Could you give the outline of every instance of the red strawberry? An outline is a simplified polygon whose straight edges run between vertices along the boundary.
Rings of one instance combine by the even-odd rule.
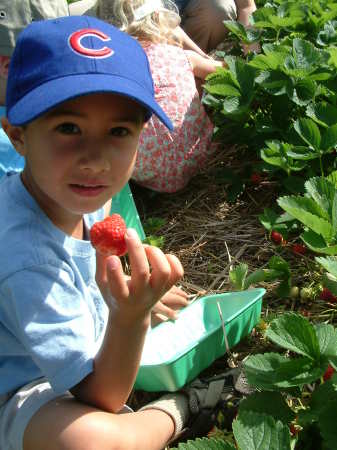
[[[270,236],[271,240],[276,244],[278,245],[283,243],[283,236],[278,232],[274,230],[272,230]]]
[[[255,172],[251,174],[250,180],[252,184],[257,185],[261,183],[262,179],[261,175],[259,173],[255,173]]]
[[[320,299],[325,301],[332,302],[337,302],[337,297],[333,294],[332,293],[328,288],[323,288],[320,294]]]
[[[307,249],[304,245],[300,244],[293,244],[292,247],[292,251],[295,255],[296,254],[302,255],[306,253]]]
[[[290,432],[292,436],[296,436],[299,432],[299,430],[292,422],[289,426]]]
[[[334,374],[335,370],[331,365],[329,365],[326,371],[323,376],[324,381],[325,381],[329,380],[332,376]]]
[[[92,245],[100,252],[107,255],[114,255],[121,256],[125,254],[127,250],[125,240],[124,238],[126,230],[126,225],[122,217],[118,214],[113,214],[100,222],[96,222],[92,227],[90,231],[90,237]]]

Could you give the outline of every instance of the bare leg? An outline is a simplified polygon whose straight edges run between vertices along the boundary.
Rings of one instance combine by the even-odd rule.
[[[236,6],[234,0],[190,0],[184,10],[182,20],[182,27],[184,30],[190,37],[204,52],[208,53],[217,47],[226,37],[227,31],[223,23],[224,20],[236,20]]]
[[[117,414],[111,414],[80,403],[72,398],[54,399],[45,405],[33,416],[26,429],[24,436],[24,450],[138,450],[162,450],[174,432],[174,423],[170,416],[163,411],[152,409],[133,413]]]

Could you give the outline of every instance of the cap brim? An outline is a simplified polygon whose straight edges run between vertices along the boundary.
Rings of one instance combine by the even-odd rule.
[[[32,121],[58,105],[64,102],[80,96],[96,93],[106,92],[125,96],[135,101],[143,106],[149,113],[147,119],[154,113],[165,125],[169,130],[173,130],[172,122],[150,93],[148,95],[144,88],[131,80],[116,75],[100,74],[96,74],[73,75],[53,80],[37,87],[19,100],[12,108],[7,111],[8,120],[13,125],[23,125]]]

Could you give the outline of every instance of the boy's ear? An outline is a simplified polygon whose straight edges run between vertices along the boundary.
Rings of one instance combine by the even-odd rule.
[[[15,126],[11,125],[7,118],[2,116],[1,121],[3,129],[7,135],[15,149],[21,156],[25,156],[26,151],[25,150],[24,128],[20,126]]]

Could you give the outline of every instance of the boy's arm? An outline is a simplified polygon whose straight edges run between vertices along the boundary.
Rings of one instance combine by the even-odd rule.
[[[194,76],[203,80],[211,73],[216,71],[217,67],[223,67],[223,62],[217,61],[210,58],[206,58],[191,50],[184,50],[188,58],[193,70]]]
[[[164,255],[159,248],[148,246],[143,246],[135,230],[127,230],[126,239],[131,270],[131,275],[129,279],[124,275],[120,259],[116,256],[105,257],[97,254],[96,280],[110,311],[104,340],[100,350],[94,359],[94,371],[70,390],[80,401],[90,404],[107,411],[118,412],[124,405],[133,387],[139,366],[145,338],[147,330],[150,324],[151,311],[155,303],[183,276],[183,269],[178,259],[172,255]]]

